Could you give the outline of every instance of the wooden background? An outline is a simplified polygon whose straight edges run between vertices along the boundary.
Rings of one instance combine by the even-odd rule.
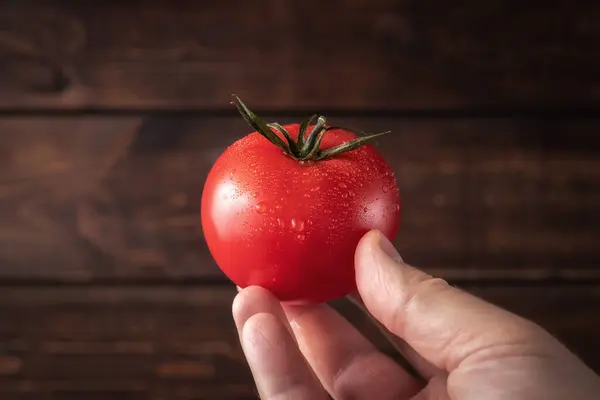
[[[234,91],[268,120],[295,121],[313,111],[325,112],[332,123],[348,124],[366,130],[393,130],[378,146],[396,171],[403,193],[403,225],[396,242],[406,260],[502,306],[541,323],[600,372],[600,64],[600,6],[597,2],[533,1],[354,0],[325,2],[280,0],[187,2],[181,1],[20,0],[0,2],[0,396],[4,399],[256,399],[252,380],[238,346],[229,308],[235,291],[213,263],[202,240],[198,206],[205,175],[222,150],[249,130],[227,102]],[[345,302],[335,305],[385,349],[389,350],[360,315]]]

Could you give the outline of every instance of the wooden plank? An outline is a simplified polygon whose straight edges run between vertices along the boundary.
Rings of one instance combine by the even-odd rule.
[[[20,302],[16,287],[0,287],[0,320],[11,321],[14,315],[21,315],[17,323],[13,322],[8,337],[17,338],[27,344],[27,351],[11,351],[5,348],[0,357],[0,391],[3,398],[16,398],[20,395],[28,394],[53,398],[85,399],[106,398],[126,399],[157,398],[209,398],[238,399],[255,398],[255,392],[248,369],[240,349],[230,313],[231,300],[236,291],[231,288],[200,287],[180,289],[174,288],[75,288],[34,288],[20,287],[24,296]],[[0,344],[6,336],[0,336]]]
[[[596,50],[600,37],[598,2],[530,1],[462,1],[450,3],[442,0],[407,1],[319,1],[261,0],[241,4],[232,0],[176,3],[157,0],[139,2],[62,0],[58,1],[24,0],[0,4],[0,107],[12,109],[68,109],[227,108],[230,92],[237,92],[255,106],[268,109],[312,108],[399,109],[493,107],[598,106],[600,98],[600,85],[596,72],[600,67],[600,55]]]
[[[136,117],[67,117],[11,118],[0,118],[0,150],[3,166],[0,172],[0,239],[0,280],[112,281],[224,279],[204,244],[199,218],[199,205],[204,178],[221,151],[248,131],[240,117],[159,117],[147,119],[140,129]],[[391,129],[393,133],[376,144],[393,168],[402,188],[403,222],[396,243],[407,260],[435,274],[454,279],[540,279],[545,278],[600,279],[600,229],[600,149],[598,135],[600,120],[556,121],[505,119],[441,119],[351,118],[334,116],[330,121],[373,131]]]
[[[97,269],[102,270],[107,256],[75,229],[78,220],[76,205],[82,200],[91,196],[103,198],[101,183],[130,146],[137,135],[142,121],[140,117],[107,118],[97,117],[75,118],[32,118],[2,119],[0,123],[0,166],[0,199],[3,205],[0,210],[0,263],[8,268],[4,271],[10,275],[12,268],[21,268],[24,275],[58,275],[67,280],[84,278]],[[91,269],[82,269],[81,265],[88,265]]]
[[[106,398],[138,399],[145,398],[186,399],[190,398],[241,399],[256,398],[250,373],[238,343],[230,309],[235,290],[232,286],[224,287],[192,286],[172,287],[56,287],[4,286],[0,289],[0,321],[10,321],[14,315],[22,315],[21,324],[15,327],[14,334],[28,345],[26,351],[3,351],[0,360],[0,395],[4,398]],[[502,286],[480,286],[467,284],[462,288],[539,323],[559,338],[595,370],[600,372],[600,347],[596,344],[600,332],[600,322],[596,317],[600,311],[600,286],[589,285],[567,286],[522,285],[518,287]],[[333,305],[382,349],[388,353],[391,349],[364,316],[347,302],[340,300]],[[130,343],[147,343],[142,348]]]

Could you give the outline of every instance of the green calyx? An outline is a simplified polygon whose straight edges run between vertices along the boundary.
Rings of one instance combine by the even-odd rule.
[[[290,156],[299,161],[318,161],[334,157],[340,154],[354,150],[360,147],[370,141],[380,136],[390,133],[390,131],[365,135],[325,150],[320,148],[323,137],[329,131],[335,129],[343,129],[339,127],[327,127],[326,120],[323,116],[316,114],[305,119],[301,122],[297,141],[294,140],[286,129],[281,125],[277,123],[265,123],[244,104],[239,97],[234,94],[232,104],[236,106],[241,115],[252,128],[272,143],[280,148]],[[307,134],[308,129],[311,124],[315,120],[312,130]],[[276,132],[280,132],[281,138]],[[351,130],[343,128],[347,131]]]

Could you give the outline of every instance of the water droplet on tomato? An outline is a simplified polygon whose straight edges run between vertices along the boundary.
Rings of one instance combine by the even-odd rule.
[[[275,207],[275,209],[279,210],[282,209],[282,205],[280,204],[276,204]]]
[[[255,207],[256,211],[260,214],[264,214],[267,210],[267,205],[263,202],[259,202]]]
[[[311,187],[311,192],[315,192],[319,190],[320,190],[320,186],[316,186],[312,188]]]
[[[285,227],[285,223],[284,222],[281,218],[277,218],[277,223],[280,228],[284,228]]]
[[[400,205],[398,204],[394,204],[392,207],[392,208],[394,211],[398,211],[400,209]]]
[[[366,207],[364,207],[363,210],[364,213],[367,213],[368,212],[368,208]]]
[[[300,241],[304,241],[306,238],[307,237],[303,234],[299,234],[298,233],[297,238]]]
[[[309,198],[311,197],[310,193],[306,192],[308,193],[304,193],[303,197],[308,198]]]
[[[388,186],[384,184],[382,187],[382,191],[385,193],[387,193],[389,191],[389,187]]]
[[[347,186],[344,182],[339,182],[337,186],[340,188],[344,189],[348,187]]]
[[[342,198],[346,198],[348,197],[348,193],[344,192],[342,194],[341,192],[341,196]]]
[[[293,231],[300,232],[304,230],[304,228],[305,224],[303,220],[294,218],[292,218],[291,221],[291,228]]]

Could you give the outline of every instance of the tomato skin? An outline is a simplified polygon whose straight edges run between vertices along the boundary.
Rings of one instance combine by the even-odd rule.
[[[242,288],[256,284],[271,291],[280,301],[298,303],[315,303],[326,302],[346,295],[355,290],[354,253],[360,238],[371,229],[378,229],[391,240],[397,233],[400,217],[400,199],[398,186],[392,170],[372,145],[366,144],[357,149],[320,161],[300,162],[289,156],[258,133],[254,132],[233,143],[217,160],[208,175],[202,195],[201,215],[204,237],[215,262],[231,281]],[[320,149],[326,149],[356,138],[354,134],[338,129],[326,132]],[[299,124],[284,126],[293,138],[297,140]]]

